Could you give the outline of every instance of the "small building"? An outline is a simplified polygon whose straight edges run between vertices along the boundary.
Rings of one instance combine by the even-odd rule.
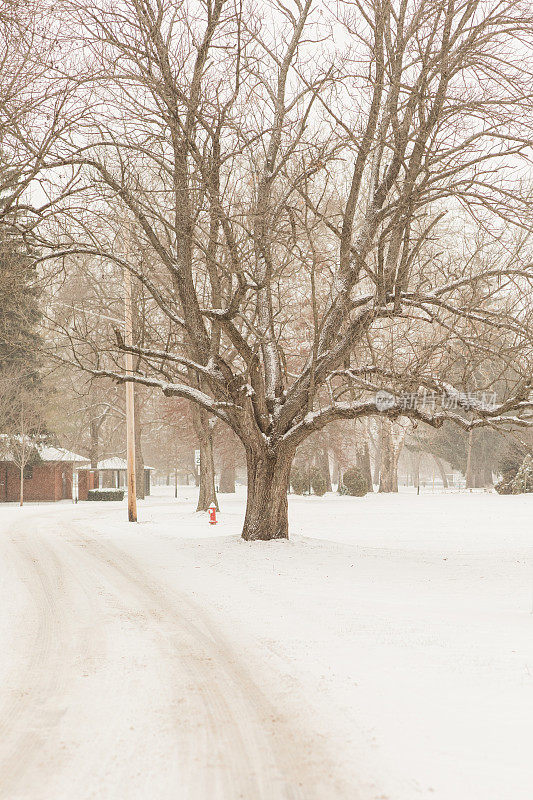
[[[113,457],[99,461],[97,467],[98,479],[98,483],[96,484],[98,488],[127,488],[127,461],[118,457]],[[144,466],[144,490],[145,496],[149,496],[151,489],[151,473],[155,468]]]
[[[24,469],[24,500],[30,502],[53,502],[65,499],[72,499],[73,495],[74,470],[76,465],[86,462],[85,458],[67,450],[46,445],[39,445],[37,449],[39,460],[34,463],[27,465]],[[4,460],[0,460],[0,502],[20,502],[20,468],[4,454]]]

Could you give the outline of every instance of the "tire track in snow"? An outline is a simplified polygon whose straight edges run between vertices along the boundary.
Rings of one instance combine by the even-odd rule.
[[[76,523],[65,524],[63,507],[28,532],[33,521],[28,518],[11,529],[17,569],[31,594],[35,613],[27,656],[13,682],[18,687],[0,713],[0,799],[51,799],[42,786],[60,787],[52,797],[74,800],[97,798],[123,800],[125,789],[111,772],[125,766],[97,760],[90,742],[80,743],[67,725],[71,751],[61,751],[60,723],[74,684],[97,652],[101,661],[100,673],[113,675],[109,651],[105,662],[100,643],[121,625],[137,632],[149,654],[149,669],[164,673],[166,694],[173,699],[160,715],[161,735],[158,740],[143,741],[141,729],[135,746],[152,750],[162,768],[159,797],[195,800],[323,800],[329,798],[356,800],[357,792],[335,776],[335,769],[315,741],[292,725],[257,684],[246,664],[246,653],[236,653],[217,629],[216,621],[185,594],[158,582],[133,556]],[[110,747],[121,736],[123,720],[107,718],[104,707],[102,739]],[[142,692],[145,676],[135,664],[135,653],[125,652],[139,681],[137,691]],[[127,796],[145,798],[146,794],[131,792]],[[91,702],[105,702],[92,696]]]
[[[194,727],[184,730],[176,719],[180,737],[180,753],[185,748],[188,754],[180,759],[182,766],[189,769],[181,787],[180,797],[190,800],[311,800],[325,797],[322,783],[325,776],[316,774],[310,766],[314,753],[303,732],[292,730],[250,676],[241,659],[222,638],[205,612],[184,594],[161,586],[141,568],[137,561],[112,544],[82,535],[77,538],[77,544],[107,572],[111,569],[120,596],[133,595],[136,608],[142,608],[155,626],[165,658],[171,659],[177,687],[183,690],[177,697],[178,707],[187,706],[181,718],[198,720]],[[344,786],[330,774],[327,780],[332,793],[326,796],[355,799],[354,789]]]
[[[14,566],[31,599],[33,616],[28,621],[27,639],[28,643],[22,662],[17,664],[8,681],[10,689],[6,703],[0,709],[0,798],[17,798],[23,790],[20,786],[33,770],[37,770],[42,780],[50,771],[58,768],[61,758],[61,750],[56,752],[52,761],[42,759],[45,742],[51,731],[60,721],[64,708],[57,700],[65,694],[66,686],[75,674],[74,663],[87,658],[91,649],[91,643],[87,628],[80,628],[79,580],[73,584],[47,537],[39,534],[40,523],[37,518],[27,518],[11,527],[8,535],[14,559]]]

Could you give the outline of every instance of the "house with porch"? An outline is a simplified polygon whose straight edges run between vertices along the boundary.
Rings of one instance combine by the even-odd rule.
[[[88,465],[82,465],[78,470],[78,481],[79,491],[78,496],[80,500],[86,500],[88,491],[93,488],[127,488],[127,463],[125,459],[118,457],[112,457],[98,462],[96,470],[89,468]],[[145,496],[149,496],[151,491],[151,473],[155,470],[152,467],[144,466],[144,490]]]

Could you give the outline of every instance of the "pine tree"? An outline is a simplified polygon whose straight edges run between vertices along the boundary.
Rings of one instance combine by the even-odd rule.
[[[512,494],[528,493],[533,492],[533,456],[529,453],[524,459],[512,483]]]
[[[39,382],[39,356],[41,349],[41,339],[38,329],[40,319],[39,302],[39,293],[29,251],[13,220],[0,217],[0,373],[7,376],[11,373],[16,374],[28,388]]]
[[[0,194],[0,392],[0,433],[16,432],[20,413],[21,397],[25,395],[34,397],[37,404],[41,404],[38,399],[43,394],[40,372],[40,355],[42,351],[42,341],[38,328],[40,320],[39,293],[30,251],[18,222],[16,210],[8,209],[4,193]]]

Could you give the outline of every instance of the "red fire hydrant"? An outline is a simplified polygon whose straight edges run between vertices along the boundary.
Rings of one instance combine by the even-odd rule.
[[[216,506],[212,503],[208,510],[209,514],[209,524],[213,524],[212,525],[217,523],[216,514]]]

